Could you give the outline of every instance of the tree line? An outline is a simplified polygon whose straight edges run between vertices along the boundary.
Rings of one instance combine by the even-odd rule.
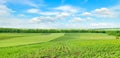
[[[77,29],[78,30],[74,29],[69,29],[71,30],[63,29],[24,29],[10,28],[0,28],[0,33],[105,33],[105,31],[95,30],[83,30],[79,29],[81,30]]]
[[[109,35],[115,36],[117,40],[118,39],[120,38],[120,30],[115,30],[117,31],[113,30],[115,31],[110,30],[112,31],[100,30],[91,29],[85,30],[83,30],[79,29],[81,30],[77,29],[68,29],[70,30],[64,29],[24,29],[10,28],[0,28],[0,33],[105,33]]]
[[[109,35],[115,36],[117,40],[118,39],[120,38],[120,31],[116,30],[117,31],[107,31],[105,32]]]

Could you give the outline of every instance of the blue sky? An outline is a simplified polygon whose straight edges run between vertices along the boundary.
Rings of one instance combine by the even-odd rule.
[[[15,28],[41,28],[45,29],[52,28],[52,29],[57,28],[61,29],[68,28],[76,29],[77,28],[119,28],[120,26],[120,1],[118,0],[0,0],[0,27]]]

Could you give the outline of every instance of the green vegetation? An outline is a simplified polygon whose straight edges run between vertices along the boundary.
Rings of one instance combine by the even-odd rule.
[[[74,29],[65,30],[51,29],[25,29],[7,28],[0,28],[0,58],[120,58],[120,39],[119,41],[120,34],[120,30],[118,29],[115,30],[111,29],[90,29],[82,30]]]
[[[61,33],[57,34],[59,33],[55,34],[57,33],[51,34],[44,34],[40,33],[42,34],[38,33],[29,33],[31,34],[27,33],[1,33],[0,36],[0,47],[14,46],[19,45],[31,44],[36,43],[46,42],[54,39],[64,35],[64,34]]]
[[[103,30],[99,30],[89,29],[83,30],[85,29],[67,29],[69,30],[63,29],[23,29],[9,28],[0,28],[0,33],[105,33],[105,31]]]
[[[0,58],[119,58],[120,56],[120,41],[115,39],[115,37],[114,36],[103,33],[50,33],[52,34],[48,33],[49,34],[45,33],[46,34],[42,33],[1,33],[0,36],[2,40],[1,39],[0,42],[0,47],[1,45],[0,52]],[[21,42],[21,44],[17,45],[17,41],[21,41],[19,43]],[[3,39],[2,39],[4,35],[5,36],[7,36]],[[17,39],[16,40],[16,41],[13,40]],[[15,44],[10,44],[13,43]],[[11,38],[8,38],[9,37]]]
[[[107,33],[110,35],[112,35],[116,37],[116,39],[119,39],[120,35],[120,31],[108,31]]]

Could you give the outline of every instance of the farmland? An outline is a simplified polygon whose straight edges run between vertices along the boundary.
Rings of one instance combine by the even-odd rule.
[[[115,38],[114,36],[103,33],[1,33],[0,36],[0,58],[119,58],[120,56],[120,40]]]

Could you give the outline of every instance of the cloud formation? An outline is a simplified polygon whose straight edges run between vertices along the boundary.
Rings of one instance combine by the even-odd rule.
[[[0,0],[0,17],[5,17],[10,16],[12,12],[15,12],[13,10],[9,8],[5,5],[6,1],[7,0]]]
[[[90,26],[96,28],[109,28],[120,27],[120,24],[111,23],[105,22],[99,22],[97,23],[90,23]]]
[[[92,16],[92,13],[88,12],[84,12],[80,15],[85,16]]]
[[[34,22],[32,23],[37,22],[43,22],[41,23],[48,22],[46,23],[50,22],[54,22],[55,20],[55,18],[48,16],[42,16],[38,17],[32,18],[31,22]]]
[[[53,9],[58,10],[65,12],[75,13],[78,12],[78,9],[68,5],[63,5],[65,6],[60,6]]]
[[[52,11],[46,12],[41,11],[38,9],[30,9],[26,11],[29,13],[34,13],[42,15],[42,19],[41,21],[41,17],[35,17],[35,19],[30,20],[34,22],[35,22],[40,21],[38,22],[43,22],[44,20],[49,22],[50,21],[51,23],[51,19],[45,18],[49,16],[49,18],[55,19],[54,20],[54,21],[62,19],[66,19],[66,18],[71,16],[78,12],[79,10],[78,9],[68,5],[63,5],[65,6],[59,6],[52,9]],[[44,17],[44,18],[43,19],[43,17]],[[38,20],[38,18],[39,18],[39,19]],[[36,21],[34,21],[34,20],[35,20]]]
[[[79,29],[81,27],[105,27],[110,26],[115,27],[119,27],[120,24],[116,24],[120,21],[119,19],[120,13],[120,6],[119,4],[114,6],[112,4],[111,7],[103,6],[105,7],[97,7],[92,8],[92,6],[89,7],[93,9],[89,9],[87,5],[88,9],[83,6],[79,5],[81,6],[75,6],[79,4],[73,3],[76,5],[65,4],[65,0],[62,0],[60,1],[61,5],[52,5],[52,3],[48,5],[43,7],[42,5],[41,7],[39,6],[43,4],[42,3],[38,4],[38,2],[43,1],[45,0],[24,0],[24,3],[23,0],[0,0],[0,27],[26,27],[26,28],[28,27],[35,28],[33,27],[38,28],[77,28],[79,25]],[[15,9],[15,7],[20,7],[15,5],[21,5],[22,5],[23,9],[22,10],[20,9]],[[86,2],[82,4],[87,4],[88,0],[84,0],[81,2],[85,1]],[[116,22],[117,23],[112,23],[112,22]],[[66,0],[68,3],[69,1]],[[11,7],[13,6],[14,4],[14,7]],[[11,4],[7,4],[8,3],[9,3]],[[11,6],[9,5],[13,5]],[[23,6],[24,4],[24,8]],[[84,8],[81,8],[82,7]],[[113,26],[114,25],[116,26]]]
[[[113,15],[116,15],[115,11],[107,8],[99,8],[101,9],[96,9],[93,11],[94,15],[98,17],[109,18],[114,18],[115,16]]]

